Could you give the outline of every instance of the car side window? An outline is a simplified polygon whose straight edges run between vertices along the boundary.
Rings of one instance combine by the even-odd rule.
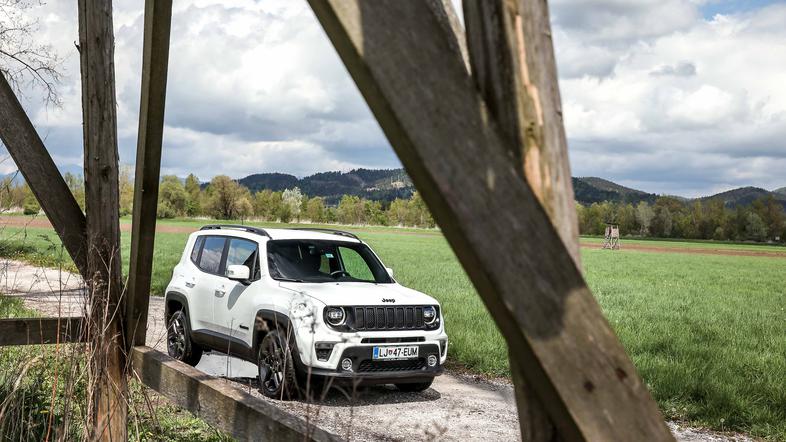
[[[226,241],[226,237],[210,236],[205,238],[204,243],[198,265],[199,268],[204,271],[209,273],[218,274],[221,266],[222,257]]]
[[[226,263],[227,266],[232,265],[245,265],[250,269],[251,279],[255,280],[259,279],[261,275],[259,263],[259,259],[258,246],[255,242],[248,240],[236,238],[232,238],[230,241]]]
[[[203,243],[204,243],[204,236],[199,236],[196,240],[193,247],[190,258],[193,263],[198,264],[199,255],[201,251]]]

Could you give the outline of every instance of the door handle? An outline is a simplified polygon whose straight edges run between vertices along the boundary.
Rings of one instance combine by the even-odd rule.
[[[216,291],[215,289],[215,294],[218,296],[224,296],[226,292],[224,291],[226,290],[217,289]]]
[[[195,285],[195,283],[193,282],[185,282],[185,286],[188,288],[193,288]]]

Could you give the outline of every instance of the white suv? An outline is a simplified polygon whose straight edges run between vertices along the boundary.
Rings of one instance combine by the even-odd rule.
[[[258,364],[260,390],[269,397],[288,399],[298,394],[308,379],[358,383],[392,383],[405,392],[426,390],[441,371],[446,358],[448,340],[439,303],[431,297],[398,284],[373,251],[354,234],[330,229],[261,229],[247,226],[209,225],[191,235],[166,291],[166,318],[168,326],[168,353],[175,358],[195,366],[204,351],[218,351]]]

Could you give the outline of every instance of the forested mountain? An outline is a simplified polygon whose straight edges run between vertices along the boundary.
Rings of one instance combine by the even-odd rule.
[[[642,201],[653,205],[661,195],[646,192],[626,187],[604,179],[595,177],[573,178],[574,192],[578,203],[588,205],[605,201],[617,203],[630,203],[635,205]],[[675,196],[671,197],[686,203],[697,201],[706,202],[719,199],[723,201],[726,208],[734,208],[738,206],[750,206],[754,201],[771,196],[778,202],[786,208],[786,187],[775,190],[771,192],[761,188],[753,187],[743,187],[704,197],[692,199]]]
[[[652,204],[656,201],[659,195],[644,192],[639,190],[629,188],[601,178],[595,177],[573,177],[573,183],[574,191],[577,202],[584,205],[608,201],[612,202],[637,204],[642,201]]]
[[[698,199],[703,202],[711,200],[719,199],[723,201],[725,206],[731,208],[739,206],[750,206],[754,201],[772,196],[777,201],[786,208],[786,193],[781,193],[785,189],[779,189],[771,192],[761,188],[753,187],[744,187],[727,191],[710,196]]]
[[[325,198],[326,204],[336,204],[343,195],[351,195],[377,201],[391,201],[397,198],[407,199],[413,194],[414,188],[410,179],[403,169],[358,169],[347,172],[323,172],[308,176],[300,179],[292,175],[276,173],[253,174],[237,181],[254,192],[265,189],[276,191],[281,191],[295,187],[299,187],[304,194],[311,197],[318,196]]]

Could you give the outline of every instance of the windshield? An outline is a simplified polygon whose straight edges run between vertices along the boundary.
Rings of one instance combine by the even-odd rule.
[[[275,240],[267,242],[267,250],[269,270],[271,277],[277,280],[297,282],[348,282],[391,283],[392,281],[386,270],[368,247],[361,243],[305,240]]]

